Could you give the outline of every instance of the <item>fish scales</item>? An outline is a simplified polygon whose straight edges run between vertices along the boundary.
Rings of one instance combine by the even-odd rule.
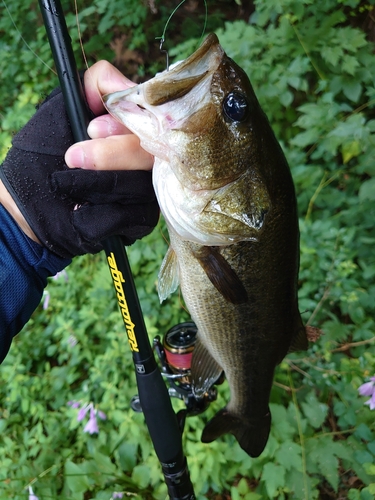
[[[269,399],[275,368],[289,351],[307,348],[306,333],[298,310],[297,283],[299,260],[299,234],[294,186],[286,159],[258,102],[247,76],[223,51],[216,36],[210,34],[200,48],[186,60],[149,81],[126,91],[112,94],[105,98],[108,110],[139,137],[144,148],[155,156],[153,180],[161,210],[166,220],[170,237],[170,246],[161,267],[158,286],[159,295],[162,301],[180,285],[185,302],[198,329],[197,340],[192,359],[192,381],[194,394],[200,398],[224,371],[230,388],[230,400],[205,427],[202,437],[203,442],[210,442],[225,433],[232,433],[246,452],[253,457],[259,456],[267,443],[271,422]]]

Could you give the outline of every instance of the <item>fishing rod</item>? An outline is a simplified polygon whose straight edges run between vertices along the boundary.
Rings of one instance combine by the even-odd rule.
[[[139,394],[139,403],[144,415],[147,427],[163,472],[170,500],[195,500],[195,496],[182,446],[182,428],[172,406],[168,390],[152,350],[126,252],[120,237],[114,236],[105,240],[103,244],[132,354]],[[56,67],[68,117],[70,122],[74,139],[77,142],[90,139],[87,133],[87,127],[91,117],[91,113],[86,102],[60,0],[39,0],[39,4]]]

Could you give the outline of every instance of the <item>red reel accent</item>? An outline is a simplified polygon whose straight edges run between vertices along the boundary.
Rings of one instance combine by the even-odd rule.
[[[173,353],[165,349],[165,353],[167,361],[170,366],[180,370],[186,370],[190,369],[191,365],[192,356],[192,352],[186,353]]]

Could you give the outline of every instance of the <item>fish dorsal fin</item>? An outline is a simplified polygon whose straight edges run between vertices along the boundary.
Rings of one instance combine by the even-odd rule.
[[[192,358],[191,371],[192,383],[194,395],[198,398],[202,397],[209,389],[220,377],[223,371],[221,367],[212,356],[200,340],[198,336],[195,344]]]
[[[208,278],[215,287],[228,302],[235,304],[247,303],[248,298],[246,290],[240,279],[225,258],[216,247],[203,246],[198,250],[193,252],[194,257],[196,258],[204,270]]]
[[[161,303],[171,294],[178,288],[179,284],[179,273],[177,257],[175,252],[170,246],[163,260],[159,271],[158,280],[158,292],[159,298]]]

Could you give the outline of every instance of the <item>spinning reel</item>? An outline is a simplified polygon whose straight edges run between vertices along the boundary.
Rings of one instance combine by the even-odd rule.
[[[187,416],[197,415],[205,411],[211,402],[217,399],[217,389],[213,385],[201,398],[196,398],[193,392],[191,378],[191,364],[192,356],[196,341],[197,328],[194,322],[185,322],[172,327],[164,336],[163,340],[158,336],[154,338],[153,347],[157,355],[159,362],[162,376],[167,380],[168,386],[168,390],[170,397],[175,397],[184,401],[186,409],[181,410],[176,414],[182,430]],[[134,411],[138,412],[142,411],[138,396],[134,396],[131,401],[131,406]],[[222,376],[216,383],[222,383]]]

